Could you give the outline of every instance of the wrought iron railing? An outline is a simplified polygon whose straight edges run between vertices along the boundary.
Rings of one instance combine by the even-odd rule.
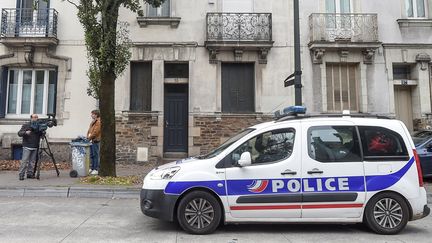
[[[327,41],[331,42],[341,40],[353,42],[378,42],[378,33],[377,14],[338,14],[316,13],[310,15],[309,19],[310,29],[310,37],[311,41]]]
[[[2,9],[1,26],[1,36],[4,37],[57,37],[57,32],[58,12],[54,9],[41,9],[39,10],[24,8],[9,9]]]
[[[207,41],[272,41],[272,15],[269,13],[207,13]]]

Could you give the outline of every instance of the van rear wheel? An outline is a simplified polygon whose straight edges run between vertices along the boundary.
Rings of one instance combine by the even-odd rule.
[[[409,218],[409,211],[408,206],[404,199],[400,196],[396,194],[387,192],[376,195],[372,198],[367,205],[365,211],[365,222],[371,230],[379,234],[384,234],[389,235],[398,233],[405,228]]]
[[[186,232],[193,234],[209,234],[215,231],[219,224],[221,219],[221,206],[215,197],[209,193],[202,191],[193,191],[184,196],[179,203],[177,211],[177,218],[180,225]]]

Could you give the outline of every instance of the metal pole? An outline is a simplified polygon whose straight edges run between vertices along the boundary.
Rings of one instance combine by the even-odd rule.
[[[294,0],[294,41],[295,63],[295,78],[294,82],[295,90],[295,105],[302,105],[302,95],[301,91],[302,87],[301,76],[301,68],[300,47],[300,38],[299,17],[299,0]]]

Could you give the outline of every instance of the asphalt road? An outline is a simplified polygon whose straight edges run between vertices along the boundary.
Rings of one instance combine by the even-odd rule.
[[[297,225],[292,224],[276,225],[229,225],[220,227],[214,234],[203,236],[189,235],[185,233],[174,223],[164,222],[144,216],[139,209],[139,201],[135,199],[125,199],[119,200],[111,199],[35,198],[24,198],[0,198],[0,242],[227,242],[231,243],[246,242],[373,242],[429,242],[432,234],[432,216],[413,222],[409,222],[405,230],[398,235],[392,236],[377,235],[371,232],[363,225],[313,225],[309,224]]]

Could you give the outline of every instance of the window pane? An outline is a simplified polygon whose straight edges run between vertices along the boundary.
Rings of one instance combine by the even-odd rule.
[[[381,127],[368,127],[364,126],[359,128],[362,140],[364,156],[371,156],[375,157],[384,156],[382,157],[391,156],[408,156],[408,154],[403,140],[401,136],[395,132]]]
[[[394,65],[393,68],[393,79],[395,80],[410,79],[410,66],[406,65]]]
[[[166,0],[160,7],[156,8],[150,5],[148,7],[148,16],[151,17],[169,17],[170,15],[170,0]]]
[[[166,0],[161,6],[161,16],[165,17],[169,17],[170,15],[170,0]]]
[[[335,0],[326,0],[326,12],[329,13],[335,13],[336,11]]]
[[[416,0],[417,2],[417,17],[425,17],[425,11],[424,0]]]
[[[413,8],[413,0],[405,0],[406,12],[407,16],[410,17],[414,17]]]
[[[242,153],[247,152],[251,153],[252,164],[268,163],[280,161],[285,159],[289,157],[293,150],[295,135],[294,129],[284,129],[280,130],[276,130],[263,133],[249,140],[241,145],[231,153],[231,160],[236,163],[240,158]]]
[[[9,75],[9,83],[8,102],[8,114],[16,114],[17,110],[17,103],[18,83],[18,74],[19,72],[15,70],[10,70]]]
[[[308,153],[311,158],[321,162],[355,162],[362,161],[361,156],[359,142],[356,130],[354,126],[324,126],[320,127],[313,127],[308,130],[308,138],[309,146]]]
[[[32,77],[32,71],[23,71],[23,80],[22,95],[21,110],[21,114],[30,114],[31,95]]]
[[[48,94],[48,106],[47,113],[55,113],[54,106],[55,108],[55,99],[56,89],[55,91],[56,85],[56,78],[57,80],[56,74],[58,74],[54,71],[49,71],[49,75]]]
[[[164,69],[165,73],[165,78],[188,78],[189,76],[189,67],[188,63],[165,63]]]
[[[352,12],[350,10],[350,0],[340,0],[340,13],[348,13]]]
[[[41,114],[43,113],[43,109],[44,85],[44,77],[45,71],[39,71],[41,70],[37,71],[36,72],[36,79],[35,90],[34,95],[35,93],[34,100],[34,113]]]

